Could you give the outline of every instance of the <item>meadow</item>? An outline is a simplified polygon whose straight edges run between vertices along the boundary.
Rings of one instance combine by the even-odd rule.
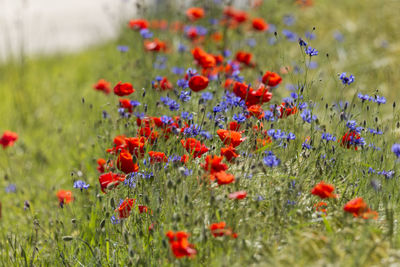
[[[0,65],[0,136],[7,130],[17,133],[19,139],[0,148],[0,266],[240,266],[396,266],[400,261],[400,237],[398,227],[400,207],[399,187],[400,99],[398,77],[400,71],[399,2],[394,0],[334,1],[272,1],[254,1],[245,8],[227,7],[217,1],[195,1],[194,10],[166,4],[155,8],[139,8],[139,14],[122,25],[120,38],[75,54],[60,54],[42,57],[23,57]]]

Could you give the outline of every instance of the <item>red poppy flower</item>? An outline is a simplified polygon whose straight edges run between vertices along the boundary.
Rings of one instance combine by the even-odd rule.
[[[125,173],[138,172],[139,168],[137,164],[133,162],[133,158],[129,151],[123,150],[122,150],[119,155],[116,162],[118,169]]]
[[[252,23],[253,29],[257,30],[258,31],[264,31],[268,30],[269,26],[262,18],[257,18],[253,19]]]
[[[357,141],[361,139],[361,137],[357,132],[353,131],[350,131],[345,134],[344,135],[340,141],[339,139],[340,145],[349,149],[352,148],[357,151],[358,149],[357,145]]]
[[[99,180],[102,192],[105,193],[106,193],[106,189],[110,189],[116,187],[119,183],[124,181],[125,179],[125,177],[119,174],[114,174],[116,173],[108,172],[110,173],[106,173],[99,176]]]
[[[165,90],[169,90],[173,88],[172,83],[165,77],[164,76],[160,82],[160,88],[165,91]]]
[[[262,119],[264,116],[264,112],[261,106],[259,105],[253,105],[247,108],[247,109],[250,115],[251,115],[259,119]]]
[[[362,197],[361,197],[351,200],[344,205],[344,211],[351,213],[352,213],[354,217],[360,217],[364,219],[369,219],[371,218],[376,219],[378,218],[378,214],[376,211],[372,211],[364,201]]]
[[[154,41],[145,40],[144,43],[145,50],[148,51],[157,52],[162,51],[166,51],[167,49],[166,43],[157,39],[152,40]]]
[[[135,202],[135,199],[126,198],[120,205],[117,210],[119,214],[119,218],[125,218],[129,217],[130,211],[131,211],[133,206]]]
[[[237,121],[233,121],[229,123],[229,129],[233,131],[238,131],[240,129],[241,125],[241,123],[240,125]]]
[[[130,153],[138,158],[140,158],[144,156],[145,151],[145,147],[146,141],[144,137],[132,137],[130,138],[125,138],[126,145]]]
[[[224,11],[224,15],[225,15],[234,20],[235,21],[240,24],[241,23],[245,22],[247,20],[248,16],[246,12],[241,10],[235,10],[234,8],[230,7],[226,7]]]
[[[320,203],[316,203],[314,206],[314,207],[317,213],[318,212],[322,212],[326,214],[327,214],[327,208],[326,210],[327,204],[328,203],[322,202],[318,202]]]
[[[203,154],[209,151],[209,149],[203,144],[201,144],[201,142],[193,138],[188,138],[186,139],[182,139],[181,142],[182,146],[186,149],[186,151],[190,154],[195,158],[196,157],[200,158]]]
[[[226,228],[226,223],[222,221],[220,222],[211,224],[210,227],[209,226],[211,232],[214,237],[226,236],[230,236],[234,238],[237,238],[237,234],[232,232],[231,228]]]
[[[242,51],[238,51],[235,57],[237,61],[242,63],[246,65],[250,65],[252,57],[252,54],[247,52]]]
[[[192,257],[197,253],[195,249],[194,250],[194,245],[189,243],[188,240],[189,234],[185,233],[186,232],[180,231],[175,233],[172,231],[168,231],[166,234],[167,238],[168,236],[170,246],[173,253],[176,258],[188,257]]]
[[[201,67],[206,68],[212,68],[216,66],[216,60],[214,56],[210,54],[209,54],[202,49],[198,47],[197,47],[192,50],[192,54],[194,58]]]
[[[73,196],[71,191],[63,190],[59,190],[56,195],[57,195],[58,199],[60,204],[67,204],[73,201]]]
[[[109,94],[111,92],[110,83],[103,79],[100,79],[97,83],[93,85],[93,88],[99,91],[101,91],[105,93],[105,94]]]
[[[215,172],[210,175],[210,178],[212,181],[217,180],[218,185],[224,185],[229,184],[235,181],[235,179],[234,175],[225,172],[225,171],[221,171],[219,172]]]
[[[105,159],[101,158],[97,160],[97,165],[98,163],[97,169],[99,172],[100,173],[104,173],[107,161]]]
[[[208,78],[203,76],[197,75],[198,76],[193,76],[189,81],[189,86],[192,91],[197,92],[203,90],[208,87],[209,80]]]
[[[267,71],[262,78],[262,81],[263,83],[268,85],[269,86],[274,87],[281,83],[282,79],[277,73],[273,72]]]
[[[219,157],[215,155],[214,156],[208,155],[205,159],[205,163],[200,166],[206,171],[211,173],[212,174],[216,172],[219,172],[224,171],[228,169],[228,166],[225,164],[220,162],[223,160],[223,157]]]
[[[182,155],[184,156],[181,156],[180,162],[186,164],[189,158],[187,155]]]
[[[194,21],[200,19],[204,17],[205,13],[203,8],[196,7],[192,7],[188,9],[187,8],[186,13],[187,17],[192,21]]]
[[[234,147],[236,147],[242,143],[245,139],[246,138],[242,138],[242,136],[240,132],[222,129],[218,129],[220,130],[217,130],[217,134],[221,140],[225,145],[230,145]]]
[[[120,107],[128,110],[129,113],[132,113],[133,111],[133,107],[131,103],[131,100],[127,99],[119,99]]]
[[[156,163],[167,162],[168,160],[164,152],[149,151],[148,153],[150,157],[150,163],[152,164]]]
[[[236,149],[232,146],[227,146],[223,148],[221,148],[221,156],[224,156],[228,162],[231,162],[233,158],[236,158],[240,156],[236,153]]]
[[[246,198],[247,194],[247,192],[245,191],[237,191],[239,192],[235,192],[228,195],[228,198],[231,199],[235,199],[240,200]]]
[[[129,27],[134,30],[140,30],[148,28],[148,22],[146,20],[142,19],[138,19],[134,20],[130,20],[129,23]]]
[[[296,0],[296,4],[300,5],[302,7],[308,7],[313,5],[313,0]]]
[[[229,79],[229,78],[225,80],[224,87],[226,90],[231,90],[234,84],[234,80],[233,79]]]
[[[258,149],[264,147],[268,144],[272,143],[272,141],[270,137],[266,137],[268,138],[262,138],[264,139],[258,138],[256,140],[256,149]]]
[[[10,146],[13,146],[16,141],[17,141],[18,137],[17,133],[9,131],[5,131],[0,139],[0,143],[4,149]]]
[[[119,96],[126,96],[131,94],[135,91],[131,84],[129,83],[125,83],[119,82],[114,88],[114,93]]]
[[[322,199],[329,198],[337,198],[337,195],[332,193],[335,189],[333,185],[327,184],[322,181],[314,187],[311,191],[311,194],[318,196]]]
[[[279,112],[278,117],[280,118],[284,118],[297,113],[297,107],[290,103],[280,103],[282,104],[275,109]]]
[[[148,211],[148,207],[144,205],[138,205],[139,212],[140,214],[143,213],[147,213]]]
[[[234,85],[233,90],[234,94],[239,97],[247,103],[245,104],[249,107],[253,105],[260,105],[271,100],[272,96],[272,95],[265,86],[261,85],[260,86],[258,90],[255,90],[249,86],[244,83],[236,82]]]

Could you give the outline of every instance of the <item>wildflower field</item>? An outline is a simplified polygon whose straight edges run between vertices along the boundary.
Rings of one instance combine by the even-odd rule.
[[[244,1],[246,5],[235,5],[235,1],[210,1],[180,6],[171,1],[155,6],[138,5],[138,13],[123,25],[118,39],[75,54],[61,54],[39,58],[21,57],[0,67],[0,266],[200,266],[396,266],[400,264],[400,236],[398,226],[400,214],[400,130],[400,92],[398,78],[400,67],[399,0],[334,1],[316,0],[262,0]]]

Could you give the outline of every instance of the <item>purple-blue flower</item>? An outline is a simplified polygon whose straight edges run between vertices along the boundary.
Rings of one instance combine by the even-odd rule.
[[[85,182],[81,180],[77,180],[76,182],[75,180],[73,187],[81,190],[81,192],[84,188],[85,189],[87,190],[90,185],[85,183]]]

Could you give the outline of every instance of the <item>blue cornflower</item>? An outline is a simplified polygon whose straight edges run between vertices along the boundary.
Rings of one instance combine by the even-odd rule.
[[[299,109],[302,110],[307,108],[308,106],[308,104],[304,102],[303,103],[299,103],[298,106]]]
[[[312,115],[310,110],[308,109],[304,109],[300,115],[302,118],[304,122],[311,123],[313,121],[317,119],[318,118],[314,115]]]
[[[274,155],[272,151],[267,151],[269,152],[264,152],[268,155],[263,158],[263,163],[268,166],[270,167],[274,167],[279,165],[280,164],[280,160]]]
[[[85,189],[87,190],[90,185],[85,183],[85,182],[81,180],[77,180],[76,182],[75,180],[73,187],[81,190],[82,192],[84,188]]]
[[[246,121],[247,120],[246,116],[242,113],[238,113],[240,114],[234,114],[233,116],[233,120],[238,121],[236,122],[242,123]]]
[[[225,58],[227,58],[231,56],[231,51],[227,49],[226,48],[223,52],[224,59]]]
[[[212,100],[213,98],[213,94],[210,92],[204,92],[203,94],[202,92],[201,98],[206,101]]]
[[[140,32],[140,36],[141,34],[142,38],[147,39],[149,39],[153,37],[153,33],[151,32],[147,29],[141,29]]]
[[[292,93],[290,94],[293,99],[296,100],[298,98],[298,94],[294,92],[290,92]]]
[[[6,193],[15,193],[16,191],[16,185],[14,184],[9,184],[5,189]]]
[[[181,52],[182,53],[187,51],[187,47],[183,44],[181,42],[178,46],[178,52]]]
[[[257,43],[255,39],[253,38],[249,38],[251,39],[247,39],[247,45],[251,47],[255,47]]]
[[[177,86],[183,88],[181,89],[185,89],[189,87],[188,82],[186,79],[179,79],[177,82]]]
[[[184,119],[188,120],[192,120],[193,118],[193,114],[185,111],[181,113],[181,117]]]
[[[191,91],[188,91],[182,90],[180,94],[179,98],[182,102],[186,102],[190,101],[191,97]]]
[[[173,111],[179,110],[180,106],[181,105],[174,100],[168,97],[161,97],[160,99],[163,104],[169,107],[170,110]]]
[[[122,45],[118,45],[117,48],[120,52],[124,53],[129,51],[129,47],[127,46]]]
[[[266,119],[268,121],[275,121],[275,118],[273,112],[269,110],[265,111],[264,115],[264,119]]]
[[[364,102],[365,101],[370,101],[370,96],[366,94],[364,95],[360,93],[357,94],[359,95],[357,95],[359,99],[360,99]]]
[[[371,143],[367,146],[371,148],[375,151],[376,150],[380,151],[381,149],[381,148],[376,146],[372,143]]]
[[[398,143],[394,144],[393,145],[391,149],[391,150],[399,159],[400,155],[400,144],[396,144]]]
[[[346,76],[346,72],[343,72],[339,77],[343,84],[345,85],[349,85],[354,82],[355,78],[352,74],[348,77]]]
[[[166,115],[164,115],[160,117],[161,122],[162,122],[167,125],[171,124],[173,121],[174,120],[170,117]]]
[[[298,40],[300,47],[304,46],[305,48],[307,46],[307,42],[306,42],[301,38],[298,39]]]
[[[125,180],[124,179],[124,184],[130,187],[131,188],[135,188],[137,183],[137,179],[136,177],[137,175],[138,174],[133,172],[128,175],[127,176]]]
[[[215,18],[211,18],[210,20],[209,18],[209,22],[211,25],[215,25],[218,24],[219,20]],[[214,3],[218,2],[214,0]]]
[[[271,45],[275,45],[277,43],[277,39],[275,37],[271,37],[268,39],[268,43]]]
[[[191,125],[190,127],[184,129],[184,135],[196,136],[200,133],[201,129],[201,127],[196,124],[195,125]]]
[[[140,102],[135,100],[131,100],[130,102],[133,107],[137,107],[138,106],[142,104]]]
[[[295,134],[290,132],[287,134],[287,139],[288,141],[293,140],[297,139],[296,138]]]
[[[196,69],[188,68],[186,72],[186,74],[188,75],[188,79],[189,81],[191,77],[192,79],[192,77],[197,75],[197,71]]]
[[[306,142],[303,142],[302,145],[302,149],[308,149],[308,150],[312,149],[312,146]]]
[[[335,31],[333,35],[334,37],[338,42],[342,42],[344,40],[344,36],[341,32],[337,31]]]
[[[316,36],[314,32],[308,32],[308,30],[305,34],[305,37],[309,40],[313,40],[317,37]]]
[[[318,67],[318,63],[314,61],[310,61],[308,65],[308,68],[311,69],[316,69]]]
[[[200,133],[201,136],[207,139],[212,139],[212,135],[207,131],[201,130]]]
[[[318,51],[314,48],[311,47],[311,46],[307,46],[309,47],[305,48],[305,53],[311,57],[314,56],[318,55]]]
[[[378,129],[377,130],[370,128],[368,128],[368,131],[373,134],[376,135],[381,135],[384,133]]]
[[[393,176],[395,172],[393,170],[387,171],[383,170],[379,172],[377,172],[378,175],[382,175],[385,176],[386,180],[387,179],[393,178],[391,177]]]
[[[379,104],[385,104],[386,102],[386,98],[382,96],[376,96],[374,103],[375,102]]]
[[[283,22],[285,25],[290,26],[294,24],[296,20],[294,16],[290,14],[288,15],[284,15],[283,18]]]
[[[346,127],[347,127],[351,130],[354,130],[352,131],[356,130],[357,123],[355,123],[357,122],[353,120],[349,120],[348,122],[347,120]]]
[[[116,218],[115,214],[114,216],[113,214],[110,218],[111,223],[115,225],[115,224],[119,224],[120,222],[120,220]]]
[[[183,75],[185,73],[185,69],[183,68],[178,67],[174,67],[171,69],[172,73],[173,73],[177,75]]]
[[[321,137],[323,140],[330,141],[336,141],[336,137],[329,133],[324,132]]]
[[[184,168],[183,174],[186,176],[188,176],[192,174],[193,172],[194,171],[189,169],[185,167]]]
[[[291,30],[284,29],[283,31],[282,29],[282,33],[286,38],[286,39],[292,42],[295,42],[298,38],[296,34],[290,31]]]
[[[270,24],[269,23],[268,32],[272,33],[276,32],[277,27],[276,26],[275,24]]]

